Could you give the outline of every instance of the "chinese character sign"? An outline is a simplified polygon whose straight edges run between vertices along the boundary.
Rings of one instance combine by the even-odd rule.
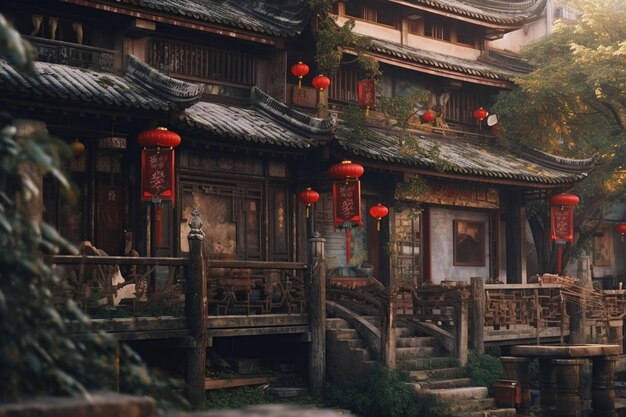
[[[173,205],[175,200],[174,183],[174,149],[144,149],[142,152],[142,183],[141,197],[142,201],[150,201],[171,200]]]
[[[573,222],[573,215],[574,211],[572,206],[564,206],[563,208],[555,206],[551,206],[551,241],[560,241],[573,243],[574,239]]]
[[[356,180],[350,180],[346,181],[338,181],[333,184],[333,191],[334,223],[336,228],[358,226],[362,225],[361,217],[360,186],[360,181]]]
[[[357,90],[358,94],[358,105],[361,107],[371,107],[375,106],[376,100],[376,91],[375,80],[371,79],[358,80]]]

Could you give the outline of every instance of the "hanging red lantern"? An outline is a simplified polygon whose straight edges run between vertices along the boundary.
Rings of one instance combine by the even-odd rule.
[[[624,240],[624,236],[626,233],[626,223],[620,223],[616,225],[615,229],[617,233],[621,235],[621,239],[622,241]]]
[[[369,212],[371,216],[377,219],[377,231],[380,231],[380,225],[382,218],[386,217],[388,215],[389,211],[388,207],[380,203],[378,203],[370,208]]]
[[[332,165],[329,169],[329,173],[330,177],[336,181],[346,180],[351,179],[357,179],[364,174],[364,168],[362,165],[345,160],[338,164]]]
[[[292,75],[298,78],[298,87],[300,90],[301,86],[302,78],[305,76],[309,73],[309,66],[305,64],[301,61],[298,62],[291,67],[291,71]]]
[[[319,193],[315,191],[309,187],[304,190],[298,193],[298,197],[299,201],[306,205],[306,217],[309,218],[310,214],[310,206],[318,201],[320,197]]]
[[[151,147],[174,148],[181,144],[181,136],[175,132],[171,131],[164,127],[158,127],[139,133],[138,138],[138,144],[142,147],[146,148]]]
[[[479,121],[481,121],[485,119],[489,114],[489,112],[482,107],[477,108],[479,109],[474,110],[473,114],[473,118]]]
[[[156,204],[155,211],[155,237],[156,247],[160,247],[162,230],[162,212],[161,201],[166,200],[171,201],[173,207],[175,203],[175,160],[174,147],[180,145],[181,141],[180,135],[163,127],[159,127],[142,132],[138,136],[138,144],[143,148],[141,152],[141,200]]]
[[[70,145],[73,152],[75,158],[79,158],[85,151],[85,145],[77,139],[75,139],[73,143]]]
[[[323,74],[319,74],[312,79],[312,83],[313,87],[321,91],[328,88],[329,87],[331,82],[329,78]]]
[[[552,196],[549,201],[551,206],[551,240],[557,244],[557,273],[560,274],[562,269],[562,256],[563,248],[567,242],[574,243],[574,225],[573,216],[574,212],[573,208],[578,204],[580,200],[578,196],[571,194],[562,193]]]
[[[436,116],[436,114],[433,110],[429,109],[423,113],[421,117],[424,122],[429,123],[435,120]]]

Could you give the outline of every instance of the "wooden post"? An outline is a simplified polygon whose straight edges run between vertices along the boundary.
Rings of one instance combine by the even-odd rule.
[[[309,383],[311,394],[317,396],[322,394],[325,380],[326,360],[325,361],[326,345],[326,270],[324,251],[325,239],[320,237],[319,233],[315,232],[310,240],[310,265],[308,289],[308,301],[311,338],[309,357]]]
[[[382,303],[381,332],[381,350],[382,362],[385,367],[390,370],[396,370],[396,340],[397,336],[395,330],[395,302],[396,292],[390,289],[389,291],[385,291],[383,295],[384,299]]]
[[[485,300],[484,279],[481,277],[471,277],[470,279],[473,304],[473,313],[471,327],[471,338],[472,348],[479,353],[484,353],[484,333],[485,311]]]
[[[185,308],[188,325],[195,343],[193,347],[188,349],[187,356],[186,385],[187,394],[193,407],[197,409],[204,407],[205,393],[205,379],[208,313],[207,282],[205,260],[203,255],[204,233],[201,229],[202,222],[197,208],[192,211],[192,217],[189,222],[190,230],[188,235],[189,247],[189,262],[186,268]]]
[[[468,312],[468,305],[467,301],[463,300],[459,291],[459,300],[455,307],[455,317],[454,321],[455,325],[455,354],[459,361],[459,366],[463,367],[467,366],[468,360],[468,329],[469,325]]]

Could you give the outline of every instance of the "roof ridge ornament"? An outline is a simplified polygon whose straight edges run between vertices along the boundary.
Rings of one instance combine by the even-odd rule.
[[[311,134],[322,135],[327,135],[334,132],[336,121],[335,117],[325,118],[321,118],[313,117],[298,111],[275,99],[256,87],[252,87],[251,92],[251,102],[252,106],[261,110],[265,113],[277,120]]]
[[[520,151],[523,155],[528,157],[536,162],[556,167],[564,171],[575,173],[582,173],[591,171],[598,160],[599,154],[597,153],[588,158],[582,159],[569,158],[556,155],[534,148],[524,148]]]
[[[181,108],[185,108],[199,100],[204,90],[204,85],[178,80],[168,76],[160,72],[155,68],[141,61],[135,56],[130,54],[124,77],[132,80],[139,85],[150,92],[175,104]]]

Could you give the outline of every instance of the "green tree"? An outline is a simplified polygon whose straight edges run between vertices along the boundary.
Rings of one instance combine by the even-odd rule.
[[[44,134],[32,135],[18,141],[11,116],[0,112],[0,371],[0,401],[8,401],[35,395],[66,395],[115,387],[116,371],[113,359],[119,354],[121,364],[119,382],[122,392],[154,395],[161,406],[184,406],[184,400],[170,390],[166,381],[155,377],[134,352],[118,343],[111,335],[90,331],[88,317],[69,299],[60,304],[55,302],[51,289],[62,285],[62,281],[45,261],[43,255],[63,250],[73,252],[74,248],[49,225],[32,219],[24,210],[41,191],[37,186],[37,177],[51,174],[69,193],[71,185],[60,168],[62,160],[71,154],[69,147],[59,140]],[[20,71],[34,72],[32,49],[0,14],[0,59],[4,59]],[[70,325],[82,332],[81,339],[70,337]]]
[[[575,224],[579,236],[573,248],[565,252],[565,260],[586,245],[603,220],[603,209],[609,203],[622,200],[626,192],[626,150],[623,143],[626,138],[626,37],[626,4],[621,0],[569,0],[581,14],[575,24],[559,24],[553,33],[545,37],[524,51],[528,61],[536,67],[530,74],[518,77],[514,90],[501,93],[493,109],[498,114],[501,126],[500,139],[510,147],[528,146],[534,147],[566,157],[581,158],[598,155],[598,161],[592,174],[574,187],[572,191],[581,196],[581,205],[576,209]],[[529,220],[537,246],[540,267],[544,271],[554,270],[556,263],[554,252],[546,247],[549,235],[549,211],[546,203],[534,203],[528,207]]]

